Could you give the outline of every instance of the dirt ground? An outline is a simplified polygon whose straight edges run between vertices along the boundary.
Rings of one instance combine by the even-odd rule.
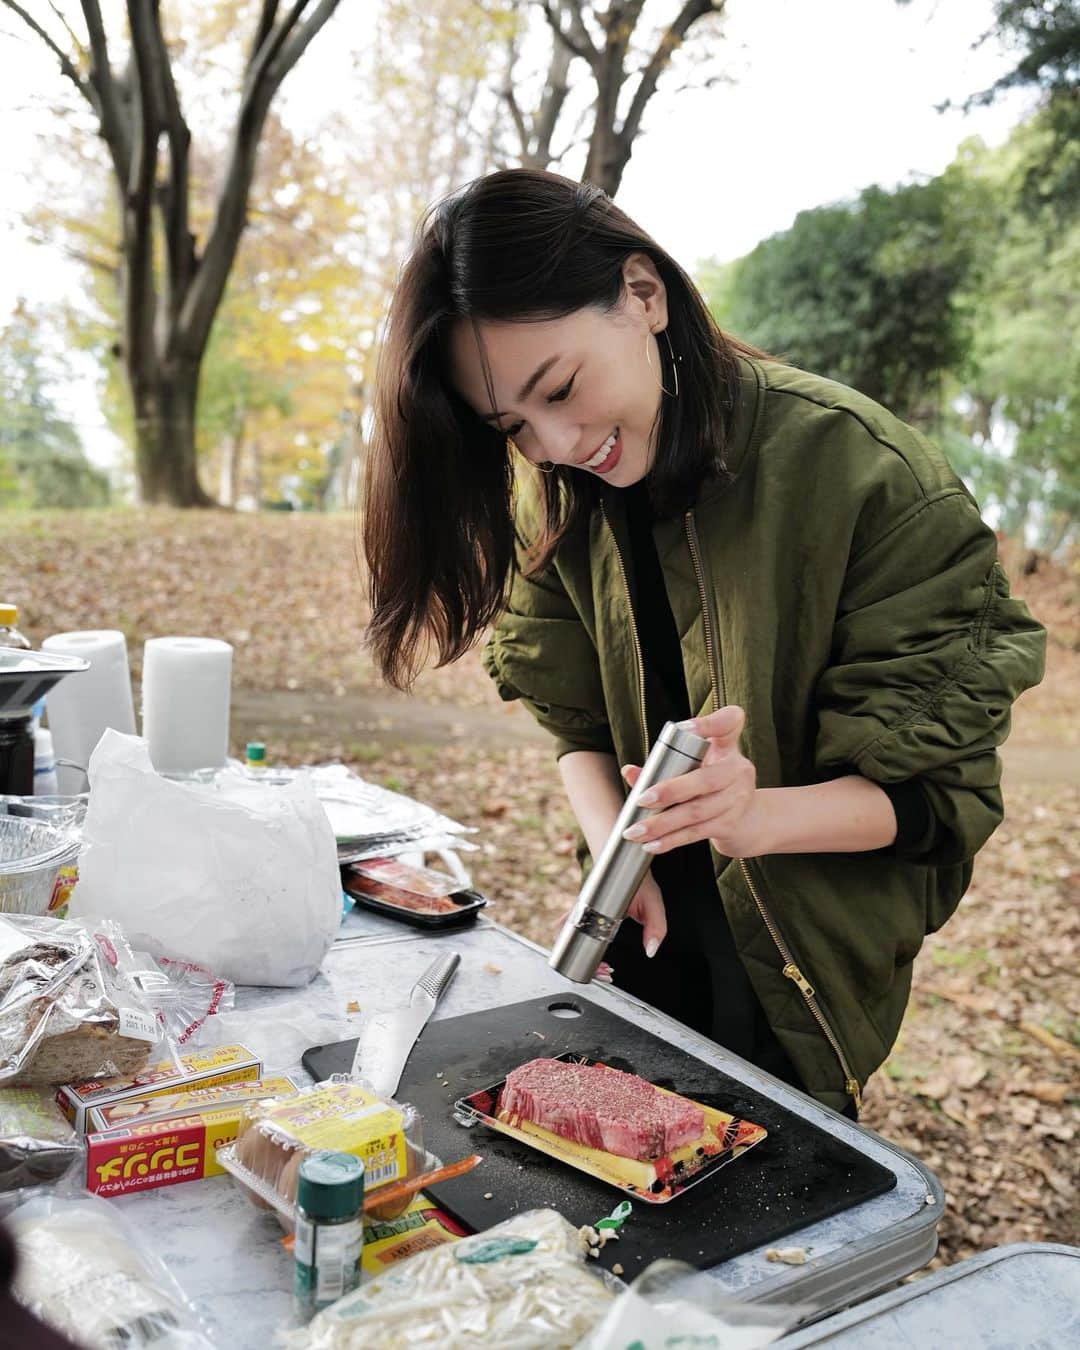
[[[466,857],[477,885],[491,898],[493,918],[543,943],[577,891],[572,825],[548,742],[519,706],[500,704],[473,653],[448,670],[428,672],[408,699],[379,686],[360,644],[367,611],[350,518],[143,512],[13,514],[0,524],[0,570],[5,596],[21,605],[23,629],[36,641],[65,628],[123,628],[137,674],[143,639],[171,632],[221,636],[234,644],[233,749],[254,737],[267,741],[269,757],[293,763],[341,759],[367,778],[413,794],[474,827],[477,851]],[[1077,978],[1080,901],[1080,717],[1080,565],[1041,563],[1025,575],[1026,553],[1006,545],[1002,553],[1015,587],[1050,631],[1047,678],[1017,704],[1011,737],[1004,751],[1007,818],[977,860],[974,883],[954,919],[928,940],[917,963],[912,1002],[898,1045],[868,1087],[863,1122],[922,1159],[942,1180],[948,1196],[936,1266],[1003,1243],[1034,1240],[1080,1243],[1077,1149],[1080,1049]]]

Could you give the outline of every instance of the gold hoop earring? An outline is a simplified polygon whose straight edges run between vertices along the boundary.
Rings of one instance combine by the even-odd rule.
[[[659,377],[660,390],[669,397],[679,397],[679,388],[677,362],[672,346],[670,336],[665,328],[664,331],[671,356],[675,387],[674,391],[669,390],[663,385],[662,373]],[[650,331],[646,336],[646,344],[645,349],[647,363],[652,370],[649,339],[655,335]]]
[[[676,356],[671,339],[669,329],[665,328],[664,333],[668,346],[675,386],[674,397],[679,397],[679,388],[678,365],[682,360],[682,356]]]
[[[548,461],[535,463],[528,461],[535,468],[540,472],[545,474],[549,474],[553,472],[556,466],[552,462]],[[516,443],[511,437],[506,437],[506,445],[508,452],[515,452],[525,458],[525,457]]]

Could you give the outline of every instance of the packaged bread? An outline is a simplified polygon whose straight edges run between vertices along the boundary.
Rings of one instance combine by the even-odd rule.
[[[342,1076],[318,1083],[287,1099],[255,1103],[244,1110],[234,1144],[218,1152],[219,1162],[232,1174],[257,1206],[275,1209],[290,1228],[300,1163],[311,1152],[324,1149],[350,1153],[365,1162],[365,1195],[439,1165],[438,1160],[424,1150],[420,1117],[413,1107],[383,1100],[353,1080]],[[408,1207],[411,1197],[406,1196],[382,1209],[365,1206],[365,1212],[379,1218],[394,1218]]]
[[[124,978],[119,969],[118,948],[127,946],[116,925],[101,925],[101,932],[77,923],[35,916],[13,915],[0,917],[0,1086],[56,1085],[103,1075],[135,1075],[146,1063],[152,1050],[161,1044],[164,1034],[154,1010],[140,990]]]

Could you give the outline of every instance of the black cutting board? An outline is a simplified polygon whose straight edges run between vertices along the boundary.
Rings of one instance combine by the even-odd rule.
[[[600,1260],[608,1267],[618,1262],[629,1279],[655,1258],[670,1257],[705,1269],[888,1191],[896,1184],[895,1174],[772,1100],[638,1026],[574,993],[546,997],[429,1024],[412,1052],[396,1096],[422,1112],[426,1147],[448,1162],[477,1151],[485,1160],[467,1176],[430,1188],[430,1193],[450,1215],[475,1232],[528,1208],[554,1207],[575,1225],[590,1224],[609,1213],[626,1194],[479,1123],[468,1129],[452,1121],[453,1102],[502,1078],[509,1070],[531,1059],[573,1051],[766,1127],[769,1137],[665,1205],[636,1201],[619,1241],[606,1244]],[[317,1080],[350,1069],[355,1045],[355,1040],[308,1049],[303,1064]]]

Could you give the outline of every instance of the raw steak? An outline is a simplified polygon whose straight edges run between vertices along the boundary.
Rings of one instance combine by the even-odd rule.
[[[499,1112],[519,1116],[563,1137],[617,1155],[644,1161],[659,1157],[699,1138],[704,1130],[704,1113],[688,1100],[663,1093],[638,1076],[601,1065],[588,1066],[539,1057],[508,1073],[499,1103]]]

